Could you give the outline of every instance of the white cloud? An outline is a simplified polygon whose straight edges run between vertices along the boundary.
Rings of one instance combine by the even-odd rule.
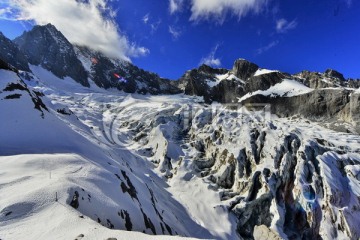
[[[142,19],[142,21],[146,24],[149,22],[150,18],[150,14],[149,13],[145,15]]]
[[[172,14],[178,11],[181,11],[183,4],[184,0],[169,0],[169,10],[171,14]]]
[[[1,8],[0,11],[0,19],[7,20],[11,20],[9,21],[14,20],[11,16],[13,15],[13,10],[9,7],[4,7],[6,8]]]
[[[219,47],[217,44],[207,57],[201,59],[200,64],[205,64],[209,66],[215,67],[219,67],[221,65],[221,61],[220,59],[215,57],[215,55]]]
[[[251,12],[258,13],[267,5],[268,0],[191,0],[192,4],[191,8],[192,14],[190,20],[194,21],[203,20],[214,19],[222,23],[225,18],[227,13],[230,12],[240,18]]]
[[[19,13],[12,17],[17,20],[31,20],[40,25],[51,23],[68,38],[69,41],[76,44],[88,46],[93,49],[102,52],[110,57],[119,58],[130,61],[131,57],[146,55],[150,51],[145,48],[137,46],[129,41],[125,35],[121,33],[116,23],[113,18],[117,13],[108,7],[108,0],[85,0],[87,1],[63,0],[50,1],[48,0],[8,0],[7,4]]]
[[[282,19],[277,20],[276,25],[276,29],[278,33],[284,33],[288,31],[289,30],[293,29],[297,27],[297,22],[298,21],[294,20],[290,22],[285,19],[282,18]]]
[[[180,37],[182,33],[181,30],[180,30],[173,26],[169,26],[168,31],[169,29],[169,32],[175,40],[179,38]]]
[[[265,52],[278,45],[279,43],[279,41],[275,40],[277,41],[273,41],[271,42],[267,45],[256,50],[256,54],[260,55],[261,54]]]

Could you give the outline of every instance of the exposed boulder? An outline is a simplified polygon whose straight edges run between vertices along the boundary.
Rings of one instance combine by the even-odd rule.
[[[277,233],[266,226],[264,225],[254,226],[254,239],[257,240],[280,240],[282,239]]]

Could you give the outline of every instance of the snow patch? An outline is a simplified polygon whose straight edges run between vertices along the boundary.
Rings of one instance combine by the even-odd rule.
[[[248,93],[239,99],[239,103],[249,98],[254,95],[259,95],[275,97],[277,96],[286,97],[290,97],[308,93],[314,90],[294,80],[284,79],[282,82],[275,85],[266,90],[260,90],[250,93]]]

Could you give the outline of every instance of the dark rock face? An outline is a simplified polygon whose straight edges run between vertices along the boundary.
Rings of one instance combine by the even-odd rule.
[[[176,83],[179,88],[182,89],[185,94],[190,95],[200,96],[204,97],[204,101],[208,103],[215,101],[223,103],[236,102],[238,97],[244,95],[243,83],[242,83],[235,79],[225,79],[216,84],[217,79],[216,76],[225,74],[231,72],[226,69],[216,69],[209,67],[211,66],[203,65],[198,68],[189,71]]]
[[[345,79],[343,75],[344,74],[342,74],[335,70],[331,69],[327,69],[324,74],[324,75],[328,77],[332,77],[337,78],[342,81],[345,81]]]
[[[49,24],[44,26],[36,26],[30,31],[15,39],[14,41],[25,54],[26,57],[29,62],[34,65],[40,65],[51,72],[55,75],[61,78],[68,76],[72,78],[84,86],[89,86],[87,78],[87,74],[81,62],[79,61],[71,44],[53,25]]]
[[[0,60],[0,69],[9,70],[17,73],[18,71],[17,69],[13,67],[9,64],[1,59]]]
[[[215,74],[225,74],[229,71],[227,69],[219,68],[220,69],[213,68],[207,65],[203,64],[197,69],[201,72],[210,74],[214,75]]]
[[[74,195],[73,196],[71,203],[70,201],[70,206],[71,206],[76,209],[79,207],[79,195],[78,191],[75,191]]]
[[[347,122],[353,122],[358,130],[360,126],[360,94],[354,94],[351,90],[339,89],[317,89],[309,93],[292,97],[278,97],[272,98],[267,96],[259,95],[252,96],[251,98],[247,99],[243,102],[244,104],[259,103],[267,103],[271,104],[271,112],[281,117],[287,117],[297,115],[316,121],[320,119],[328,120],[335,119],[341,119]]]
[[[324,90],[316,90],[310,93],[298,96],[292,97],[277,97],[273,98],[268,96],[258,95],[253,96],[243,102],[244,104],[259,103],[270,103],[272,112],[282,117],[288,117],[297,114],[307,117],[314,117],[325,116],[330,117],[335,114],[333,107],[328,100],[341,104],[342,109],[348,103],[348,99],[347,99],[345,94],[332,91],[326,94]],[[343,98],[345,98],[345,102],[342,102]]]
[[[98,86],[106,89],[109,88],[116,88],[128,93],[136,93],[144,94],[148,93],[153,94],[159,94],[163,93],[172,94],[180,93],[179,89],[172,85],[170,80],[161,78],[157,74],[146,71],[137,67],[129,62],[117,59],[111,59],[103,55],[102,53],[93,51],[86,47],[76,46],[76,50],[78,51],[78,55],[82,55],[85,59],[95,59],[96,62],[91,65],[90,77]],[[121,82],[116,75],[123,77],[127,82]]]
[[[263,225],[270,226],[273,217],[270,212],[271,202],[273,198],[271,194],[264,194],[264,195],[255,200],[250,202],[243,208],[237,208],[233,209],[234,214],[236,215],[239,221],[238,223],[237,230],[243,239],[253,239],[254,226]]]
[[[347,107],[344,111],[345,116],[349,117],[346,119],[345,120],[351,121],[356,124],[355,129],[356,127],[356,131],[360,134],[360,93],[354,94],[355,93],[351,94],[349,103],[348,103]]]
[[[335,80],[334,82],[330,81],[324,82],[326,81],[322,81],[324,77],[320,73],[314,72],[304,71],[299,74],[300,78],[301,79],[296,79],[300,82],[301,82],[308,87],[315,89],[321,88],[334,87],[335,87]],[[340,82],[337,83],[340,84]]]
[[[238,60],[236,60],[234,64],[233,71],[234,75],[239,78],[245,80],[254,75],[255,73],[259,68],[257,65],[246,60],[240,59]]]
[[[214,100],[221,103],[231,103],[236,102],[238,101],[238,97],[243,96],[245,93],[244,86],[236,80],[222,80],[218,85],[213,88],[211,92]]]
[[[30,71],[30,69],[27,61],[25,56],[19,49],[11,40],[7,38],[0,32],[0,58],[14,67],[20,70],[26,71]]]
[[[360,88],[360,79],[349,79],[348,82],[348,87],[353,88]]]
[[[306,71],[302,71],[302,72],[293,76],[295,80],[296,80],[311,88],[315,89],[322,88],[344,87],[355,88],[359,88],[360,86],[360,80],[358,79],[345,79],[342,74],[334,70],[328,69],[322,75],[322,73]]]
[[[272,72],[270,73],[257,76],[253,76],[249,78],[246,82],[246,91],[249,92],[253,92],[259,90],[265,90],[278,83],[282,82],[282,81],[285,77],[286,76],[282,73],[278,72]]]

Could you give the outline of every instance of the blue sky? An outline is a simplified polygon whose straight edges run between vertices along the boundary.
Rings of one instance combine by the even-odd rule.
[[[71,7],[60,9],[55,6],[48,6],[45,0],[35,0],[37,7],[26,5],[29,0],[19,0],[24,4],[16,6],[5,0],[0,3],[0,30],[11,39],[19,35],[25,30],[29,30],[34,22],[39,23],[51,22],[61,30],[64,29],[69,40],[92,46],[108,45],[102,49],[108,53],[129,59],[138,66],[157,73],[161,76],[176,80],[187,70],[197,67],[202,63],[207,63],[217,67],[231,68],[235,59],[244,58],[256,63],[261,67],[295,73],[302,70],[323,71],[327,68],[333,68],[343,73],[345,77],[360,78],[360,1],[340,0],[229,0],[120,0],[116,1],[94,0],[79,0],[74,7],[93,3],[93,8],[73,11]],[[79,20],[74,18],[74,25],[78,25],[81,30],[85,29],[84,24],[89,26],[90,33],[74,29],[72,33],[61,19],[68,18],[66,11],[72,11],[74,15],[79,15]],[[104,30],[100,29],[104,21],[113,24]],[[51,8],[56,8],[56,16],[51,15]],[[50,15],[39,17],[43,10]],[[88,18],[88,23],[81,22],[83,18]],[[65,3],[74,0],[61,0]],[[97,9],[102,5],[99,15]],[[83,35],[76,36],[79,31]]]

